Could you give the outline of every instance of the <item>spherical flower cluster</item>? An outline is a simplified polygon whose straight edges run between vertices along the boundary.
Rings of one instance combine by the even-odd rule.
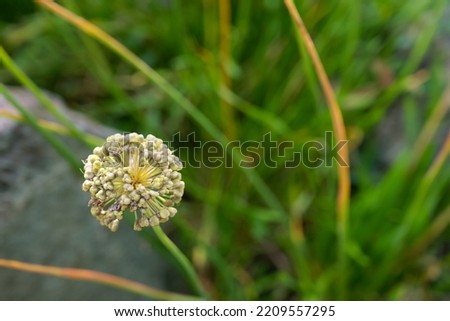
[[[184,183],[179,172],[182,168],[181,162],[161,140],[152,135],[145,136],[135,133],[125,134],[116,134],[108,137],[104,146],[94,148],[93,152],[84,162],[84,176],[85,180],[82,186],[83,191],[90,193],[91,197],[89,203],[92,215],[96,217],[102,225],[106,226],[112,231],[116,231],[125,211],[133,212],[135,217],[134,229],[138,231],[143,227],[159,225],[175,215],[177,211],[174,206],[180,202],[184,191]]]

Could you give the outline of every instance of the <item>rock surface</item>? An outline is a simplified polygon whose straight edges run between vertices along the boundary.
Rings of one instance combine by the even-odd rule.
[[[168,270],[164,260],[137,234],[124,223],[116,234],[101,226],[91,215],[87,206],[88,195],[81,191],[82,175],[74,171],[52,148],[41,136],[28,126],[0,117],[0,258],[18,260],[38,264],[91,269],[121,276],[144,283],[157,288],[167,288]],[[8,269],[0,268],[0,300],[129,300],[144,299],[143,297],[101,285],[34,274]],[[67,113],[80,128],[104,137],[110,134],[111,130],[93,123],[84,117],[66,109],[61,101],[52,95],[52,100]],[[35,114],[42,118],[50,118],[30,93],[20,88],[12,88],[11,90],[16,99]],[[88,148],[79,144],[73,139],[67,137],[63,139],[82,160],[90,152]],[[0,95],[0,109],[15,111],[4,98]]]

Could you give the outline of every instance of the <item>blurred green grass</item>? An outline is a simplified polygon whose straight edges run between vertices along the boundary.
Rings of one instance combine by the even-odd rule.
[[[297,5],[310,32],[341,103],[352,149],[352,192],[345,284],[339,282],[343,276],[337,262],[335,205],[336,185],[336,168],[283,168],[284,157],[277,159],[278,167],[271,168],[261,165],[255,170],[283,207],[270,206],[238,168],[185,168],[182,173],[186,183],[186,195],[175,221],[177,243],[192,259],[213,298],[224,299],[449,299],[450,288],[449,219],[450,166],[447,159],[434,177],[429,171],[448,131],[448,123],[438,111],[447,109],[448,99],[439,104],[448,83],[448,55],[442,43],[448,36],[448,21],[442,17],[449,4],[444,0],[407,2],[385,1],[330,1],[297,1]],[[224,34],[218,1],[209,0],[193,2],[171,1],[82,1],[63,0],[61,4],[91,21],[117,39],[159,73],[231,139],[260,140],[269,130],[276,141],[294,141],[296,147],[309,140],[323,141],[324,133],[332,128],[328,110],[313,68],[282,1],[231,1],[230,34]],[[215,138],[172,99],[119,57],[49,12],[36,8],[30,14],[31,3],[5,1],[0,5],[12,11],[0,23],[2,44],[15,61],[38,86],[60,94],[71,107],[120,130],[152,133],[168,141],[178,131],[184,136],[194,131],[202,142]],[[400,139],[401,144],[394,159],[386,161],[387,147]],[[18,81],[2,67],[0,77],[3,83],[14,84]],[[403,116],[393,120],[393,110],[399,110]],[[378,137],[381,130],[389,140],[385,142]],[[396,125],[388,129],[386,123],[390,118]],[[428,121],[430,130],[421,135]],[[441,230],[432,227],[436,219]]]

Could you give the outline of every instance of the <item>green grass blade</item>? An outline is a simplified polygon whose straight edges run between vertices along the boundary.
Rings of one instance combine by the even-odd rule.
[[[53,103],[39,88],[14,62],[2,47],[0,47],[0,59],[8,70],[15,76],[17,80],[23,84],[26,88],[30,90],[47,111],[51,114],[62,124],[70,131],[72,135],[81,141],[89,145],[89,143],[85,136],[85,134],[77,128],[69,118],[56,107]]]
[[[23,117],[31,127],[35,129],[44,139],[48,141],[51,145],[73,168],[77,170],[81,167],[81,163],[73,153],[61,142],[52,134],[45,128],[39,125],[38,120],[23,106],[18,102],[3,84],[0,84],[0,93],[21,113]]]

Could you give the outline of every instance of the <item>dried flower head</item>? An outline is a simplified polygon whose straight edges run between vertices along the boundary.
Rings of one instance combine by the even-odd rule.
[[[181,201],[184,190],[184,183],[179,172],[182,168],[181,162],[161,140],[152,135],[144,136],[136,133],[124,134],[116,134],[108,137],[104,146],[94,148],[93,154],[89,155],[84,163],[84,176],[85,180],[82,186],[83,191],[90,193],[91,197],[89,203],[92,215],[96,217],[102,225],[106,226],[112,231],[116,231],[126,209],[134,214],[135,218],[134,229],[138,231],[143,227],[159,225],[175,215],[177,211],[174,206]]]

